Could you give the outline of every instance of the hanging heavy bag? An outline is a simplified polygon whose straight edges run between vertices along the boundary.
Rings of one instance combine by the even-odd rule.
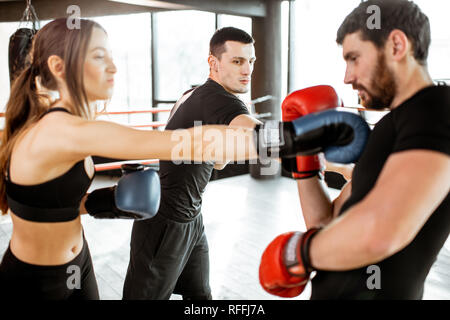
[[[40,24],[35,11],[31,4],[31,0],[27,0],[27,6],[20,22],[19,27],[10,38],[9,43],[9,67],[10,85],[12,85],[13,81],[30,62],[29,54],[32,47],[32,41],[39,28]],[[32,23],[30,28],[21,27],[22,23]]]

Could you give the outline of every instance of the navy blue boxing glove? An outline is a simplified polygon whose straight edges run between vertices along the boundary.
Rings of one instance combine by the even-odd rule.
[[[156,170],[148,169],[127,174],[120,178],[116,186],[94,190],[93,192],[89,194],[85,203],[85,208],[90,215],[96,218],[105,218],[112,219],[119,218],[141,220],[148,219],[154,217],[158,211],[160,203],[160,181]]]
[[[324,152],[325,157],[329,162],[344,163],[351,163],[357,161],[362,153],[370,133],[370,129],[366,121],[358,115],[352,113],[333,110],[326,110],[326,111],[309,114],[290,122],[268,121],[255,127],[255,142],[257,146],[259,156],[262,157],[266,156],[271,157],[288,158],[300,155],[310,155]]]

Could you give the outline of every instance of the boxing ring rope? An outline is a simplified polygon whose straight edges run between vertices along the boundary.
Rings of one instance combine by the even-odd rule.
[[[172,109],[172,107],[163,108],[161,107],[157,107],[159,108],[154,108],[147,110],[130,111],[126,111],[106,112],[100,112],[96,114],[99,115],[114,115],[131,114],[148,113],[155,114],[153,113],[166,112],[170,112]]]

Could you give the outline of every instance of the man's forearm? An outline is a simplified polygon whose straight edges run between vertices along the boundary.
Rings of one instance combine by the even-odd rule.
[[[367,265],[375,263],[387,257],[387,251],[379,250],[373,240],[372,226],[368,225],[367,216],[362,212],[356,208],[351,208],[346,214],[335,219],[323,229],[312,239],[309,251],[310,253],[310,262],[315,269],[322,270],[343,271],[358,268]]]
[[[329,223],[333,217],[333,204],[327,192],[325,182],[315,177],[311,178],[297,180],[297,184],[300,200],[302,211],[307,228],[323,226]]]

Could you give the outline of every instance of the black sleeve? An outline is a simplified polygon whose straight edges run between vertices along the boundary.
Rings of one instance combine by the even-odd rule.
[[[211,99],[206,108],[203,109],[203,116],[205,124],[220,124],[227,125],[237,116],[243,114],[249,114],[248,109],[242,101],[237,98],[221,97],[216,97],[215,99]]]
[[[450,155],[450,105],[445,103],[434,103],[427,105],[414,105],[399,111],[394,118],[395,127],[397,132],[397,138],[393,152],[415,149],[426,149],[441,152]]]

